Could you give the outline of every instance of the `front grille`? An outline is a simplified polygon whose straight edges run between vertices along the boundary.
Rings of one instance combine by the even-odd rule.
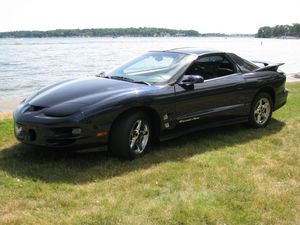
[[[59,138],[68,138],[79,137],[82,135],[80,134],[76,134],[72,133],[73,129],[76,129],[72,127],[65,127],[63,128],[54,128],[50,129],[52,133],[53,136]]]
[[[46,139],[47,143],[51,146],[63,146],[72,144],[77,140],[75,139],[76,140],[72,140],[62,139],[63,140],[55,139]]]
[[[45,137],[48,144],[52,145],[53,146],[63,146],[72,144],[76,141],[82,138],[83,138],[81,134],[73,134],[72,131],[75,128],[71,127],[64,127],[62,128],[54,128],[50,129],[51,133],[50,135]]]

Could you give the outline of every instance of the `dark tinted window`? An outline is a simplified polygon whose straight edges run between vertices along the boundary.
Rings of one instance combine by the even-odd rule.
[[[201,75],[206,80],[215,78],[232,74],[236,72],[234,66],[225,56],[221,55],[211,55],[209,56],[199,57],[188,69],[185,74],[192,75]]]
[[[243,72],[249,72],[254,70],[258,68],[259,68],[259,67],[252,63],[232,53],[229,54],[232,59],[236,62]]]

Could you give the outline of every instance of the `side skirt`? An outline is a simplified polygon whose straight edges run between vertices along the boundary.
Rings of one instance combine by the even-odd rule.
[[[164,141],[176,138],[187,134],[192,133],[196,131],[203,130],[209,128],[213,128],[218,127],[235,124],[247,122],[248,121],[248,117],[240,117],[242,118],[234,119],[230,119],[222,121],[213,122],[207,123],[198,123],[197,125],[193,126],[185,127],[184,129],[176,127],[170,133],[162,135],[159,139],[160,141]]]

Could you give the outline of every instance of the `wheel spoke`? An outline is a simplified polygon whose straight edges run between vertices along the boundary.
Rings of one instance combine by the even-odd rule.
[[[261,114],[258,114],[257,118],[257,122],[260,123],[261,123]]]
[[[137,126],[135,130],[139,132],[140,132],[142,124],[142,121],[140,120],[137,121]]]
[[[141,131],[140,129],[140,134],[144,136],[148,134],[148,130],[146,126],[144,126],[144,127]]]
[[[142,151],[142,149],[139,144],[136,144],[137,150],[138,151]]]
[[[139,151],[143,150],[144,147],[142,145],[142,139],[144,138],[140,138],[137,142],[136,145]]]
[[[135,145],[138,137],[132,137],[132,139],[130,143],[130,147],[132,150]]]

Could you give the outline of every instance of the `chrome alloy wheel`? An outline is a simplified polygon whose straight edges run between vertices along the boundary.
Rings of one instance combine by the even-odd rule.
[[[143,121],[141,120],[137,120],[134,124],[131,130],[129,138],[129,143],[131,150],[132,150],[137,153],[142,153],[145,149],[148,143],[149,139],[149,128],[147,124]]]
[[[262,98],[258,100],[255,106],[254,114],[254,118],[256,123],[261,125],[262,124],[266,123],[270,116],[271,110],[270,101],[266,98]]]

